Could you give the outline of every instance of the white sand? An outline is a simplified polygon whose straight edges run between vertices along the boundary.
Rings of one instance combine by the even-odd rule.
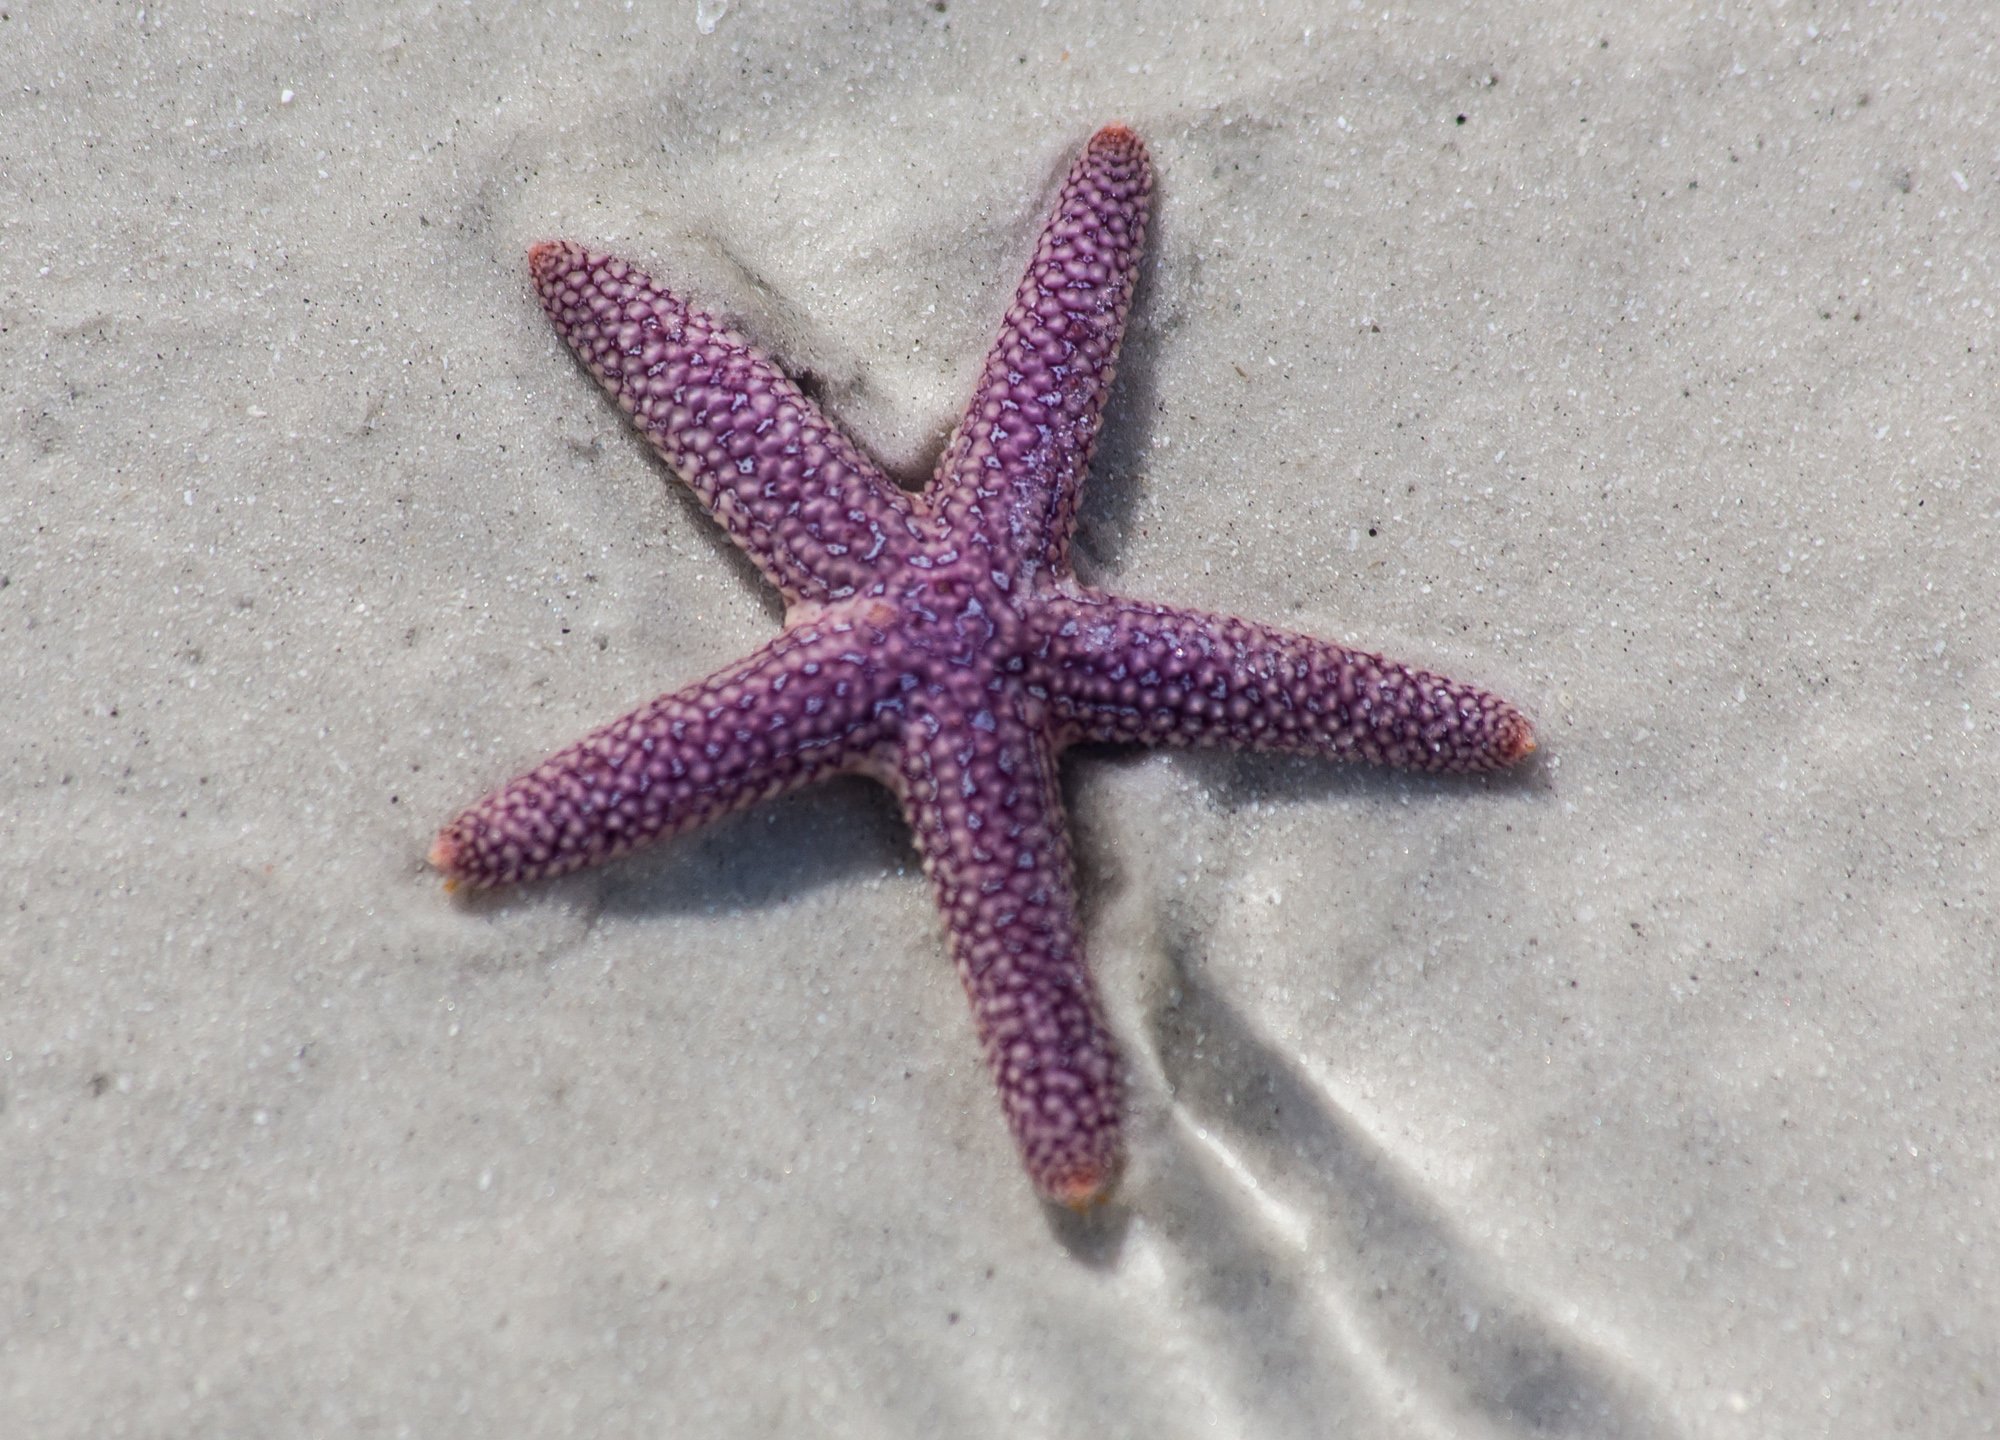
[[[693,5],[237,7],[29,4],[0,20],[0,662],[14,690],[4,768],[5,999],[0,1012],[0,1431],[10,1435],[1971,1435],[2000,1407],[2000,1041],[1996,1041],[1996,287],[2000,285],[1999,21],[1987,6],[1747,5],[1699,22],[1679,7],[1217,4],[1197,23],[1150,6],[751,2],[701,34]],[[454,809],[592,725],[743,652],[775,628],[776,606],[561,350],[528,291],[524,247],[551,234],[610,244],[739,318],[901,473],[920,474],[954,419],[1059,175],[1092,127],[1115,118],[1146,134],[1161,172],[1155,242],[1079,541],[1092,579],[1348,638],[1493,685],[1538,718],[1546,758],[1517,783],[1446,783],[1242,756],[1078,755],[1068,768],[1096,966],[1134,1071],[1133,1170],[1111,1217],[1053,1226],[1018,1172],[900,820],[867,785],[830,786],[614,867],[473,908],[447,902],[420,856]]]

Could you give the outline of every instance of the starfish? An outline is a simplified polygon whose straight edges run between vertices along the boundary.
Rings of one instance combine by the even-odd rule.
[[[606,725],[465,810],[441,830],[428,856],[450,887],[497,887],[573,871],[838,773],[869,775],[894,791],[913,831],[1007,1121],[1030,1180],[1043,1198],[1082,1209],[1106,1196],[1123,1165],[1121,1065],[1085,960],[1056,757],[1086,740],[1285,751],[1439,772],[1490,772],[1535,750],[1530,722],[1486,691],[1367,653],[1245,620],[1137,600],[1083,586],[1071,571],[1070,536],[1131,301],[1151,201],[1151,161],[1139,136],[1118,124],[1094,134],[1068,175],[965,410],[926,489],[901,489],[773,363],[742,337],[624,261],[564,241],[536,244],[528,255],[533,281],[558,334],[785,600],[782,632],[746,658]]]

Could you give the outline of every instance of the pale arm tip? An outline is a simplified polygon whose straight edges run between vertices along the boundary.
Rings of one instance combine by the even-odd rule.
[[[1100,128],[1091,138],[1088,149],[1093,151],[1112,150],[1126,150],[1143,154],[1145,150],[1144,142],[1134,130],[1122,122],[1113,122]]]
[[[426,856],[427,863],[444,875],[444,887],[448,893],[457,890],[461,883],[461,878],[457,872],[459,858],[457,846],[451,831],[448,829],[440,832],[433,842]]]
[[[1526,759],[1538,751],[1538,743],[1534,734],[1532,724],[1517,712],[1512,716],[1514,723],[1510,732],[1503,737],[1499,749],[1500,762],[1504,766],[1510,766]]]

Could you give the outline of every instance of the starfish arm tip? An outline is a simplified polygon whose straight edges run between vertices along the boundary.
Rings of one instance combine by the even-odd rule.
[[[571,241],[545,240],[532,244],[527,251],[528,266],[538,289],[546,294],[551,284],[576,267],[583,251]]]
[[[1149,165],[1149,153],[1144,140],[1134,129],[1122,122],[1113,122],[1100,128],[1091,138],[1087,147],[1087,154],[1101,159],[1115,155],[1127,164],[1136,164],[1143,169]]]
[[[1044,1186],[1043,1192],[1047,1199],[1078,1214],[1086,1213],[1107,1201],[1115,1184],[1116,1172],[1093,1172],[1065,1176]]]
[[[1030,1179],[1040,1197],[1046,1202],[1082,1215],[1109,1201],[1123,1176],[1126,1157],[1118,1118],[1123,1100],[1115,1091],[1103,1098],[1105,1119],[1087,1133],[1071,1133],[1058,1143],[1055,1152],[1034,1153],[1034,1145],[1024,1146],[1024,1158]]]
[[[1520,762],[1535,754],[1539,747],[1531,722],[1517,714],[1511,733],[1506,736],[1501,747],[1501,760],[1503,765],[1512,765]]]
[[[443,874],[445,889],[449,892],[457,890],[464,879],[458,872],[460,854],[452,829],[448,828],[437,835],[427,853],[426,860],[429,865]]]

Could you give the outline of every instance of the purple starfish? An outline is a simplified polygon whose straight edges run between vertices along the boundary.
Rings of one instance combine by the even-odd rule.
[[[461,813],[438,835],[429,857],[451,886],[491,887],[569,872],[836,773],[872,775],[896,792],[915,834],[1009,1125],[1030,1178],[1044,1198],[1081,1208],[1105,1196],[1122,1165],[1120,1063],[1085,964],[1056,756],[1077,741],[1142,742],[1298,752],[1441,772],[1485,772],[1517,762],[1536,748],[1529,721],[1501,699],[1468,685],[1300,634],[1086,589],[1071,573],[1069,539],[1137,274],[1152,184],[1147,150],[1130,129],[1102,128],[1072,168],[957,429],[923,492],[900,489],[775,366],[741,337],[621,260],[560,241],[530,250],[532,277],[557,331],[787,602],[782,633],[742,661],[607,725]]]

